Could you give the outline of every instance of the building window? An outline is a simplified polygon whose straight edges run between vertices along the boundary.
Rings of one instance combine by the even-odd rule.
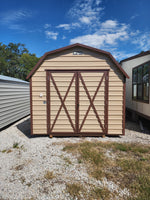
[[[150,70],[150,63],[147,63],[145,64],[134,68],[132,72],[132,96],[133,100],[141,101],[144,102],[149,103],[149,86]]]
[[[81,51],[75,51],[74,50],[73,55],[83,55],[83,52]]]

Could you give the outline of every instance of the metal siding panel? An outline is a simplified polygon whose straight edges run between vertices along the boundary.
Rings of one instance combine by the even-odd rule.
[[[15,82],[11,81],[11,82],[6,79],[7,80],[0,80],[0,129],[22,118],[30,114],[30,100],[29,87],[29,83],[27,82],[24,83],[20,82]]]

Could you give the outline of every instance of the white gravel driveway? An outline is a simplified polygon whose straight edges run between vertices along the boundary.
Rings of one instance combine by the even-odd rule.
[[[99,141],[106,142],[104,141],[127,142],[134,142],[146,144],[150,144],[150,134],[145,134],[132,130],[126,129],[126,136],[117,137],[93,138],[89,137],[85,138],[60,138],[36,137],[32,138],[28,137],[30,132],[30,117],[26,117],[15,124],[4,130],[0,132],[0,200],[25,200],[29,199],[44,200],[68,200],[72,199],[66,191],[66,183],[73,182],[87,183],[92,184],[98,186],[102,186],[102,183],[93,179],[93,178],[89,176],[83,164],[79,163],[76,158],[66,152],[62,150],[66,142],[74,143],[86,141]],[[48,181],[44,176],[47,171],[53,172],[54,178]],[[117,186],[111,184],[106,181],[104,185],[107,185],[110,190],[118,190]],[[133,129],[134,125],[131,123],[127,128]],[[123,195],[127,191],[120,190],[120,195]],[[67,162],[71,160],[71,163]]]

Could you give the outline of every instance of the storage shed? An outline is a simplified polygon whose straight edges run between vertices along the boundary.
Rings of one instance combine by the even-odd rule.
[[[30,97],[29,86],[29,82],[25,81],[19,79],[6,76],[0,75],[0,129],[22,118],[30,114]]]
[[[111,54],[105,51],[77,43],[77,44],[70,45],[56,50],[45,53],[27,77],[30,81],[31,109],[31,134],[46,134],[52,136],[89,136],[112,135],[123,135],[125,132],[125,81],[128,76],[113,57]]]

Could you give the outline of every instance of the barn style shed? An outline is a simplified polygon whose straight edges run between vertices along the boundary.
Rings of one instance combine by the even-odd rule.
[[[125,132],[125,81],[128,76],[109,52],[108,52],[77,43],[77,44],[70,45],[56,50],[45,53],[27,77],[30,81],[31,109],[31,134],[46,134],[52,136],[89,136],[112,135],[123,135]]]

